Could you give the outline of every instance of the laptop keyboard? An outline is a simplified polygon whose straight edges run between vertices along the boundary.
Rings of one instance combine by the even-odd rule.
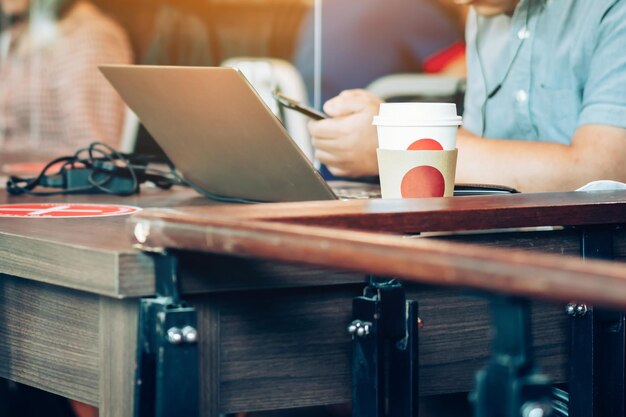
[[[380,198],[381,196],[380,186],[377,184],[373,184],[357,182],[339,181],[330,181],[329,184],[336,196],[340,199],[365,199]]]
[[[340,181],[330,181],[329,184],[336,196],[340,199],[364,199],[381,198],[380,186],[376,184],[358,182]],[[519,192],[514,189],[508,187],[495,185],[471,184],[455,184],[454,196],[471,196],[492,195],[509,194]]]

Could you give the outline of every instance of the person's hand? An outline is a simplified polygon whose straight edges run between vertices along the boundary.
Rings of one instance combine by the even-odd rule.
[[[344,177],[361,177],[378,175],[378,168],[376,152],[377,144],[377,134],[376,127],[372,125],[373,117],[377,114],[381,100],[365,90],[347,90],[325,103],[324,110],[331,118],[309,123],[309,129],[316,152],[316,158],[327,167],[333,175]]]

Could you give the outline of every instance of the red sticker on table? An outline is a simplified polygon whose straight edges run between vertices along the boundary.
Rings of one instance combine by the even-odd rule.
[[[75,218],[104,217],[126,215],[136,213],[142,210],[141,208],[132,206],[96,204],[65,204],[46,203],[42,204],[22,204],[0,205],[0,217],[39,218]]]
[[[402,180],[401,187],[401,194],[403,198],[439,197],[444,196],[445,188],[445,180],[443,174],[435,168],[430,166],[420,166],[410,169],[405,175]]]

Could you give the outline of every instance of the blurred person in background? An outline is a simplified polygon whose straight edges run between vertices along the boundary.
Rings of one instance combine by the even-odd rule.
[[[127,64],[133,62],[130,45],[123,29],[92,4],[84,0],[0,0],[0,153],[27,153],[49,158],[63,154],[70,154],[94,141],[101,141],[115,147],[119,146],[126,107],[121,99],[96,68],[101,64]],[[9,416],[36,416],[43,415],[93,417],[98,415],[97,408],[16,384],[8,384],[8,402],[2,410]]]
[[[322,38],[321,99],[325,101],[346,89],[363,88],[381,76],[397,73],[412,73],[419,72],[444,74],[465,77],[463,32],[464,10],[436,0],[322,0]],[[303,25],[296,50],[295,62],[305,81],[310,100],[313,96],[314,70],[314,15],[310,13]]]
[[[132,61],[131,49],[124,30],[92,4],[84,0],[0,0],[0,10],[3,16],[2,31],[0,35],[0,149],[5,152],[36,152],[56,155],[70,153],[95,141],[102,141],[114,147],[118,146],[124,121],[125,107],[121,99],[99,72],[97,66],[101,64],[126,64]]]
[[[626,41],[626,0],[454,0],[456,4],[474,6],[469,15],[466,34],[468,75],[463,126],[458,135],[457,183],[493,183],[511,186],[521,191],[561,191],[574,190],[593,180],[606,179],[626,182],[626,56],[623,52]],[[378,175],[376,155],[377,135],[372,120],[382,100],[363,90],[349,90],[325,103],[324,109],[332,118],[308,124],[317,156],[336,175],[354,177]]]

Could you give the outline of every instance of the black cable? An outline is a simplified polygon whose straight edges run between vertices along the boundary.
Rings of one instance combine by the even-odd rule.
[[[260,201],[218,195],[196,187],[186,181],[178,172],[171,162],[167,163],[169,170],[160,169],[148,166],[151,162],[155,162],[156,158],[143,155],[127,154],[119,152],[107,144],[100,142],[93,142],[87,147],[78,149],[74,155],[57,158],[47,164],[35,178],[23,178],[16,176],[9,176],[6,188],[8,193],[13,195],[51,196],[90,193],[103,193],[119,196],[129,196],[140,192],[140,184],[149,181],[159,188],[168,189],[175,185],[191,186],[210,200],[226,203],[250,204],[261,203]],[[37,187],[58,189],[53,191],[36,191]],[[123,188],[119,188],[120,180],[129,180]],[[52,169],[62,162],[58,170]]]
[[[47,164],[35,178],[24,178],[17,176],[10,176],[7,182],[7,192],[13,195],[20,195],[25,194],[37,196],[46,196],[91,193],[97,192],[121,196],[126,196],[138,193],[140,184],[146,181],[150,181],[160,188],[166,189],[176,184],[184,184],[175,176],[174,166],[170,165],[170,172],[146,167],[151,158],[120,153],[110,146],[101,142],[94,142],[87,147],[79,149],[74,155],[57,158]],[[48,187],[59,188],[54,191],[34,191],[38,187]],[[114,188],[120,185],[119,180],[130,180],[121,188]],[[77,181],[81,186],[69,186]],[[58,170],[52,169],[62,163]]]

